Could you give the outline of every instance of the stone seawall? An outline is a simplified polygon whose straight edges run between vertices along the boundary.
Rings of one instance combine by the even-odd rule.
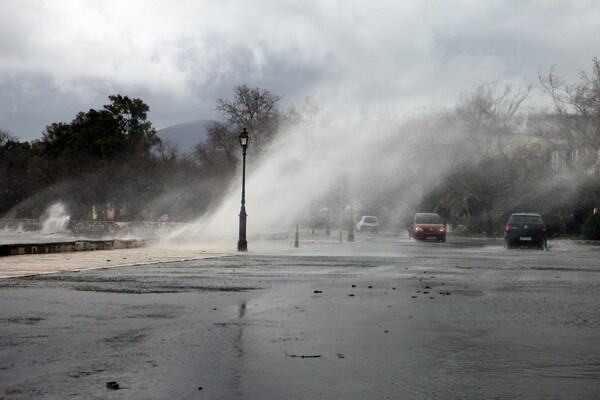
[[[59,242],[47,241],[46,237],[38,243],[31,243],[31,241],[23,241],[26,243],[0,244],[0,256],[5,256],[31,254],[40,254],[85,251],[123,249],[145,246],[148,241],[164,236],[184,225],[180,223],[160,222],[124,222],[87,220],[85,221],[70,221],[64,233],[68,236],[74,236],[73,240],[65,239]],[[9,230],[21,232],[31,232],[35,238],[35,233],[43,231],[43,222],[36,219],[0,219],[0,230]],[[134,237],[139,239],[121,239],[124,237]]]
[[[144,237],[153,237],[163,235],[173,231],[186,224],[178,223],[164,222],[128,221],[129,222],[108,221],[83,220],[79,221],[70,221],[66,227],[67,231],[79,236],[90,236],[94,237],[105,236],[120,236],[130,235]],[[0,219],[0,229],[9,229],[27,232],[40,231],[43,229],[43,222],[37,219]]]
[[[68,226],[69,231],[77,235],[108,235],[112,236],[125,235],[132,235],[144,237],[153,237],[166,234],[184,225],[180,223],[162,222],[151,222],[137,221],[125,222],[103,221],[95,221],[86,220],[82,221],[71,221]]]
[[[41,254],[85,251],[108,250],[134,248],[141,247],[146,245],[146,241],[141,239],[135,239],[127,240],[116,239],[112,240],[96,240],[74,241],[27,244],[0,244],[0,256],[9,256],[31,254]]]
[[[9,230],[28,231],[39,231],[43,228],[43,224],[40,220],[34,219],[0,219],[0,229],[6,230],[11,229]]]

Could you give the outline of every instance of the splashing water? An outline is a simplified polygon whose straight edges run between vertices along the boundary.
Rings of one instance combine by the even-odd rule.
[[[62,233],[68,231],[68,225],[71,217],[67,213],[64,204],[60,203],[56,203],[47,208],[42,218],[43,222],[41,233],[45,234]]]
[[[349,127],[342,127],[329,121],[295,126],[282,133],[266,152],[259,163],[254,162],[249,152],[246,174],[246,205],[248,216],[248,235],[287,231],[305,216],[309,208],[332,193],[339,193],[341,185],[345,186],[346,205],[360,206],[358,199],[368,197],[376,200],[385,195],[394,197],[394,209],[390,210],[391,219],[401,219],[402,213],[414,210],[423,194],[439,183],[450,169],[451,163],[464,162],[464,148],[461,144],[462,135],[442,118],[423,119],[409,124],[388,118],[368,118]],[[235,244],[240,206],[241,182],[236,182],[217,209],[171,235],[169,241],[193,241],[197,243],[224,241]]]

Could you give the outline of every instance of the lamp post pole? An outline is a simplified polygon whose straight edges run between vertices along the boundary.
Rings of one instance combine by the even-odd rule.
[[[245,127],[239,137],[240,144],[242,148],[243,161],[242,172],[242,185],[241,204],[241,208],[239,216],[239,237],[237,245],[237,251],[247,251],[246,228],[246,220],[247,216],[245,208],[245,169],[246,151],[249,141],[249,137]]]

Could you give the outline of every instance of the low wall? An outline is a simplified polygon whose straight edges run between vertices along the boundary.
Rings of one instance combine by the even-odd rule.
[[[0,229],[7,229],[25,231],[37,231],[41,230],[43,225],[41,221],[36,219],[0,219]]]
[[[132,221],[128,222],[106,221],[84,220],[78,221],[70,221],[66,229],[75,235],[96,237],[105,236],[132,235],[144,237],[154,237],[163,235],[173,231],[184,225],[183,223]],[[41,231],[43,227],[43,222],[36,219],[0,219],[0,229],[9,229],[29,232],[36,231]]]
[[[135,239],[127,240],[114,239],[116,240],[93,240],[65,242],[42,243],[28,244],[0,244],[0,256],[7,256],[31,254],[45,254],[84,251],[109,250],[141,247],[147,244],[144,240]]]
[[[70,221],[68,228],[73,234],[80,235],[109,235],[113,236],[120,235],[126,235],[128,234],[145,237],[154,237],[166,234],[184,225],[180,223],[160,222],[150,222],[136,221],[126,222],[100,221],[85,220],[81,221]]]

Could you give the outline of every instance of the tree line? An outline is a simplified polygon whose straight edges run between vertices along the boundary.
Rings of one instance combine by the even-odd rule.
[[[218,99],[215,104],[220,118],[207,123],[208,140],[197,144],[193,152],[182,155],[172,143],[161,141],[148,118],[149,108],[142,100],[121,95],[111,95],[103,108],[80,112],[70,123],[60,122],[47,125],[40,140],[22,142],[0,128],[0,215],[11,218],[37,218],[51,202],[60,200],[66,203],[73,219],[90,219],[93,205],[100,212],[109,205],[117,210],[115,218],[125,220],[154,220],[164,214],[171,214],[176,220],[187,221],[204,213],[220,199],[236,176],[241,154],[237,136],[246,127],[252,138],[251,152],[254,159],[260,159],[265,149],[287,127],[319,111],[319,107],[309,100],[302,108],[281,109],[281,96],[264,89],[239,85],[234,88],[232,99]],[[431,124],[442,120],[445,128],[460,131],[463,136],[464,159],[445,174],[444,179],[420,198],[417,207],[421,210],[437,211],[448,221],[463,225],[470,231],[494,236],[510,212],[533,209],[543,213],[556,234],[578,234],[585,221],[600,204],[600,62],[593,58],[591,73],[582,72],[579,82],[569,84],[552,70],[538,77],[538,82],[517,86],[486,83],[462,95],[454,107],[423,117],[427,122],[410,121],[409,124]],[[377,192],[376,198],[367,190],[356,189],[355,195],[366,211],[385,216],[386,210],[394,210],[395,192],[403,189],[392,185]],[[551,107],[541,110],[523,109],[533,90],[541,90],[550,101]],[[389,217],[388,221],[398,229],[402,229],[402,222]]]
[[[253,141],[252,151],[258,154],[270,143],[285,122],[293,118],[293,110],[283,113],[278,104],[281,97],[266,90],[241,85],[234,88],[234,99],[217,99],[217,106],[221,119],[208,122],[208,141],[197,144],[193,154],[181,154],[174,144],[161,140],[148,118],[149,107],[142,100],[121,95],[109,95],[110,102],[101,108],[78,113],[70,123],[61,122],[48,125],[39,140],[22,143],[5,130],[0,129],[0,215],[9,218],[37,218],[51,202],[61,201],[67,204],[72,219],[90,219],[93,208],[99,213],[98,218],[107,216],[103,212],[109,207],[115,210],[117,220],[154,220],[163,214],[169,214],[182,221],[201,215],[227,188],[239,161],[239,145],[237,137],[243,126],[248,129]]]

